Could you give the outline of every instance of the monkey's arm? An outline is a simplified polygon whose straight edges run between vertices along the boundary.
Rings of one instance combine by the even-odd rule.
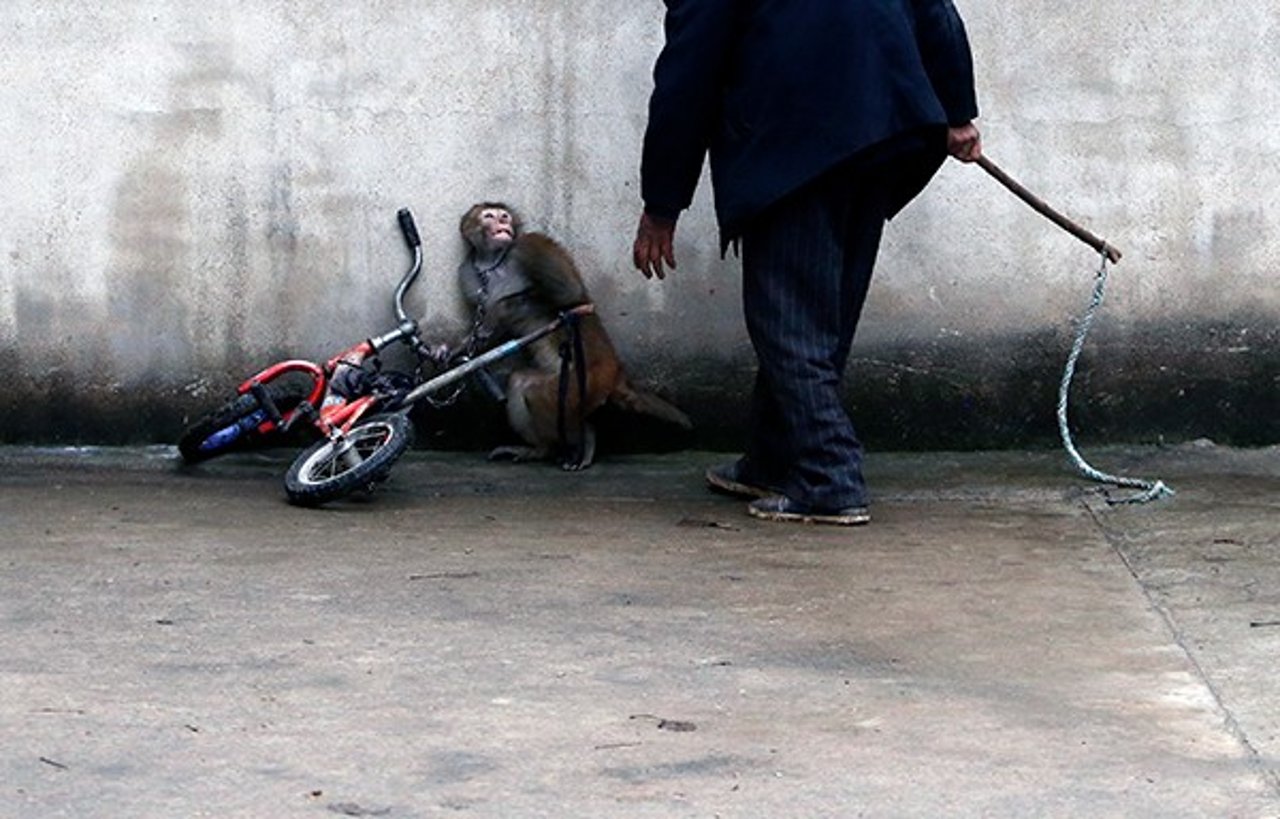
[[[512,259],[521,269],[529,280],[538,301],[555,311],[585,303],[589,298],[583,281],[570,254],[560,245],[548,236],[536,233],[528,233],[519,237],[511,251]]]

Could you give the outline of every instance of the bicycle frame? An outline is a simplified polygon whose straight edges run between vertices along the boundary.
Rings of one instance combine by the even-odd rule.
[[[260,396],[268,417],[253,429],[257,434],[266,435],[279,430],[287,430],[300,418],[307,417],[324,436],[332,437],[335,429],[346,433],[378,403],[378,397],[373,395],[332,401],[329,390],[332,379],[340,365],[358,367],[369,357],[396,343],[407,343],[421,355],[422,344],[416,322],[409,318],[404,307],[404,297],[421,272],[422,258],[421,241],[410,211],[406,207],[396,214],[403,235],[413,255],[413,262],[397,286],[393,301],[398,324],[394,330],[361,342],[331,358],[322,366],[308,360],[294,359],[279,362],[250,377],[236,388],[239,395],[254,393]],[[284,376],[296,373],[304,374],[311,379],[311,387],[305,398],[297,407],[280,414],[262,389],[268,384]]]
[[[323,367],[307,360],[293,359],[279,362],[250,377],[237,388],[237,393],[243,395],[253,392],[283,376],[296,373],[304,374],[312,380],[312,386],[304,401],[295,408],[280,414],[279,421],[269,417],[255,428],[258,434],[268,434],[279,429],[288,429],[297,418],[313,410],[319,414],[313,421],[323,434],[328,435],[331,427],[337,427],[346,432],[365,415],[377,402],[377,396],[367,395],[348,400],[326,401],[332,377],[339,366],[358,366],[375,351],[371,341],[364,341],[330,359]]]
[[[524,336],[504,342],[483,354],[429,380],[418,386],[405,397],[404,403],[408,405],[433,392],[457,381],[493,362],[514,354],[536,341],[558,330],[566,324],[568,317],[582,317],[594,312],[594,304],[583,304],[565,311],[561,316],[540,328]]]

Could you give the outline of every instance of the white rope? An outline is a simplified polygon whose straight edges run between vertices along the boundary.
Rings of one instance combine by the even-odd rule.
[[[1127,497],[1116,499],[1106,494],[1108,504],[1129,504],[1146,503],[1176,493],[1161,480],[1152,481],[1111,475],[1100,471],[1089,465],[1078,452],[1072,440],[1067,419],[1068,396],[1077,361],[1095,315],[1103,300],[1108,272],[1108,259],[1105,251],[1101,256],[1101,264],[1096,276],[1092,300],[1081,321],[1072,349],[1068,358],[1060,387],[1057,414],[1059,428],[1064,446],[1077,469],[1086,477],[1092,480],[1117,486],[1139,489],[1139,493]]]

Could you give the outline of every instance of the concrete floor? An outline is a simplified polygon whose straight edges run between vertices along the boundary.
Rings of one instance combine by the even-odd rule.
[[[1164,478],[1180,492],[1171,502],[1111,508],[1054,453],[872,455],[873,524],[853,530],[759,522],[701,486],[701,469],[723,456],[701,453],[612,458],[579,475],[540,465],[487,464],[476,454],[411,453],[373,498],[310,511],[285,505],[280,479],[293,453],[248,454],[182,471],[169,450],[0,450],[0,817],[616,816],[735,817],[1280,817],[1280,449],[1238,451],[1205,444],[1085,453],[1103,469]]]

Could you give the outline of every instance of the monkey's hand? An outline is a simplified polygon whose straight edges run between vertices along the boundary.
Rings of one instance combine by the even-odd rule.
[[[444,367],[448,362],[452,354],[450,347],[448,344],[442,342],[434,344],[425,344],[420,345],[417,351],[419,356],[424,360],[429,361],[438,368]]]
[[[647,279],[651,279],[656,275],[660,281],[666,277],[663,262],[673,270],[676,266],[673,248],[676,225],[675,221],[653,216],[647,213],[641,214],[633,249],[633,264]]]

